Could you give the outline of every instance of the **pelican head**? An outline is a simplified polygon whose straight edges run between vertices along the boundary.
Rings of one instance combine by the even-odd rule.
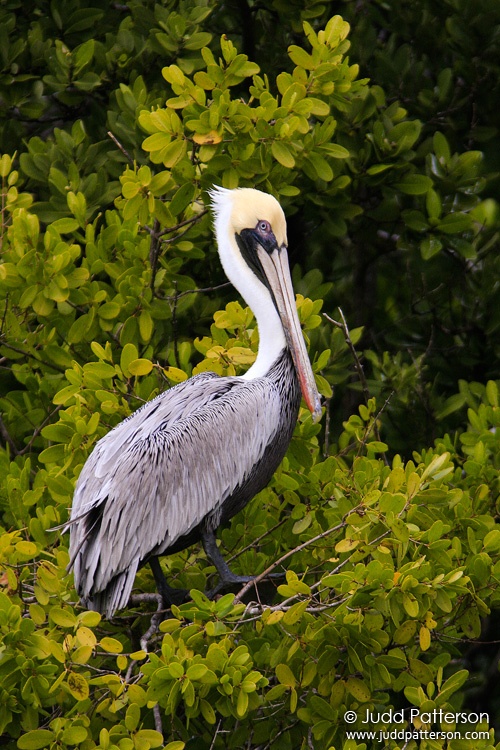
[[[286,220],[281,206],[273,196],[251,188],[241,188],[230,190],[217,187],[209,191],[215,216],[215,228],[220,258],[226,274],[254,312],[257,319],[260,341],[257,360],[244,377],[250,378],[265,375],[286,345],[290,350],[305,401],[315,421],[321,417],[321,404],[307,352],[297,312],[288,262]]]

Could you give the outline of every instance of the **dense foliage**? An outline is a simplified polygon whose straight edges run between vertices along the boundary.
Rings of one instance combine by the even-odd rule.
[[[405,723],[380,720],[385,730],[408,729],[409,709],[490,712],[474,730],[490,731],[489,739],[385,739],[386,747],[494,748],[494,726],[498,724],[498,663],[494,624],[500,604],[500,529],[497,522],[500,460],[499,356],[500,300],[498,141],[498,76],[500,9],[496,0],[388,0],[382,3],[281,2],[228,4],[206,0],[105,2],[7,0],[0,9],[1,74],[0,419],[0,734],[5,745],[27,750],[39,748],[213,750],[224,748],[346,750],[382,746],[376,739],[348,739],[366,714],[405,710]],[[269,486],[218,535],[235,571],[284,571],[283,582],[207,600],[215,572],[197,546],[162,561],[171,583],[191,590],[192,598],[159,623],[151,571],[140,570],[130,607],[108,622],[78,606],[68,566],[67,537],[54,528],[67,520],[75,479],[97,439],[153,395],[203,369],[238,375],[253,361],[259,339],[252,315],[225,285],[214,245],[206,190],[213,185],[257,187],[277,195],[287,214],[297,303],[326,410],[320,426],[303,410],[288,455]],[[358,723],[347,724],[346,711],[357,711]]]

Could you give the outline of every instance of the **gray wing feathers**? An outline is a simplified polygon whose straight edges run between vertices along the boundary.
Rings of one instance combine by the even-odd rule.
[[[263,454],[280,422],[280,397],[264,378],[247,381],[236,378],[222,378],[206,373],[179,385],[145,405],[98,442],[82,471],[76,487],[71,518],[77,518],[88,511],[88,522],[79,521],[71,527],[70,555],[74,562],[75,579],[81,595],[92,607],[99,604],[94,592],[102,592],[114,578],[112,591],[108,590],[105,609],[111,612],[126,605],[139,563],[152,552],[159,554],[196,527],[205,517],[217,528],[223,502],[242,482]],[[95,528],[89,532],[94,511],[97,520]]]

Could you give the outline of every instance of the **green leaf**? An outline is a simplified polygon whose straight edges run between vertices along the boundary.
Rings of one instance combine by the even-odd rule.
[[[75,320],[70,329],[68,333],[68,343],[72,344],[79,343],[83,339],[85,335],[89,330],[91,326],[92,322],[91,316],[88,313],[81,315]]]
[[[295,165],[295,160],[292,154],[288,148],[283,142],[277,141],[273,141],[271,145],[271,150],[274,158],[281,164],[287,168],[292,169]]]
[[[179,383],[185,381],[188,377],[186,373],[178,368],[174,367],[168,367],[163,370],[166,377],[173,383]]]
[[[297,681],[290,668],[285,664],[278,664],[276,667],[276,675],[280,683],[290,687],[296,687]]]
[[[329,115],[330,111],[330,105],[322,100],[317,98],[312,97],[308,97],[306,101],[310,106],[310,114],[319,117],[325,117]],[[336,158],[347,158],[342,156],[339,151],[339,156]],[[330,145],[335,146],[335,143]],[[342,149],[340,146],[337,148]]]
[[[313,694],[309,698],[308,702],[312,710],[315,713],[321,717],[329,721],[337,721],[338,719],[337,712],[333,709],[329,703],[318,695]]]
[[[21,750],[40,750],[40,749],[48,746],[55,738],[54,732],[50,730],[40,729],[32,730],[19,737],[17,741],[17,747]]]
[[[464,669],[456,672],[449,677],[442,686],[436,699],[436,705],[441,706],[447,702],[450,696],[458,690],[465,684],[469,677],[469,672]]]
[[[403,602],[403,606],[405,610],[410,617],[414,618],[418,617],[419,611],[419,606],[418,602],[412,594],[403,593],[403,597],[402,598]]]
[[[186,677],[193,681],[198,681],[202,679],[206,675],[208,671],[208,667],[203,664],[193,664],[186,670]]]
[[[51,607],[49,615],[51,620],[57,625],[67,628],[73,628],[77,621],[76,617],[72,611],[58,607]]]
[[[16,543],[15,547],[17,552],[24,557],[31,558],[37,554],[38,550],[37,545],[33,542],[23,540]]]
[[[494,529],[489,532],[485,535],[483,542],[484,549],[488,552],[492,552],[500,550],[500,530]]]
[[[327,151],[328,155],[334,158],[341,159],[346,159],[350,157],[350,153],[348,149],[338,144],[329,143],[331,144],[325,144],[321,146],[322,151]]]
[[[186,144],[184,140],[179,140],[173,142],[170,144],[160,152],[159,157],[165,166],[170,168],[176,165],[185,154],[186,152]]]
[[[79,701],[84,700],[89,696],[89,684],[83,675],[73,672],[69,672],[67,676],[66,684],[70,693]]]
[[[420,249],[423,260],[428,260],[435,255],[441,251],[443,245],[441,241],[433,236],[429,236],[423,240],[420,244]]]
[[[435,153],[438,158],[443,165],[449,162],[451,157],[451,153],[449,145],[444,135],[439,132],[435,132],[433,138],[433,145]]]
[[[367,685],[361,680],[354,677],[350,676],[345,680],[345,685],[347,690],[357,701],[362,702],[368,702],[371,698],[371,693]]]
[[[372,175],[374,175],[382,173],[388,170],[393,169],[394,165],[390,164],[375,164],[367,169],[367,174]]]
[[[493,407],[498,408],[499,404],[499,393],[497,384],[494,380],[489,380],[486,385],[486,389],[485,390],[486,394],[489,404]]]
[[[100,379],[107,379],[112,378],[116,375],[116,371],[114,366],[101,361],[97,362],[89,362],[84,365],[84,369],[85,373],[93,376]]]
[[[79,223],[75,219],[67,218],[62,218],[52,222],[51,226],[55,229],[61,234],[71,233],[79,228]]]
[[[99,645],[106,651],[110,653],[117,654],[123,652],[123,644],[116,639],[111,637],[105,636],[99,641]]]
[[[405,644],[412,640],[416,634],[417,628],[417,622],[413,620],[407,620],[401,625],[396,629],[393,635],[393,639],[394,643],[401,644]]]
[[[138,742],[142,742],[146,743],[150,748],[154,748],[159,747],[163,745],[163,735],[159,732],[155,730],[149,729],[141,729],[135,733],[134,737]]]
[[[248,694],[242,690],[240,690],[237,700],[236,708],[236,712],[239,717],[243,718],[247,712],[248,708],[249,699],[248,698]]]
[[[88,732],[86,728],[82,726],[72,726],[64,729],[62,736],[62,742],[71,745],[78,745],[88,738]]]
[[[144,358],[139,358],[134,360],[129,364],[128,368],[131,375],[136,376],[142,376],[147,375],[151,372],[153,368],[153,364],[151,361]]]
[[[434,456],[430,462],[424,470],[421,477],[422,482],[429,477],[431,477],[438,473],[442,468],[450,459],[450,453],[447,451],[439,455]]]
[[[459,234],[466,231],[471,228],[472,221],[471,217],[463,213],[457,212],[446,215],[438,225],[437,228],[442,232],[446,234]]]
[[[141,338],[143,342],[149,342],[151,338],[153,331],[154,326],[152,317],[148,309],[143,309],[139,317],[139,330]]]
[[[288,46],[288,53],[290,58],[295,65],[299,66],[308,70],[313,70],[316,66],[311,55],[307,53],[304,49],[295,45]]]
[[[121,306],[115,302],[106,302],[99,307],[97,312],[100,317],[106,320],[112,320],[116,318],[119,314],[121,310]]]
[[[182,213],[193,200],[195,193],[195,185],[191,183],[186,183],[177,190],[169,204],[169,208],[172,216],[177,216]]]
[[[441,215],[442,208],[442,204],[440,196],[435,190],[431,189],[427,192],[426,199],[426,203],[427,213],[429,218],[436,219]]]
[[[318,178],[328,182],[333,179],[333,171],[328,163],[319,153],[311,152],[307,158],[306,157],[306,162],[310,164],[313,168]]]
[[[433,182],[430,178],[424,175],[416,174],[405,175],[400,181],[395,183],[395,187],[405,194],[414,195],[419,195],[427,193],[432,187]]]
[[[50,464],[52,463],[57,464],[63,464],[65,457],[65,445],[63,444],[51,446],[42,451],[39,456],[39,460],[41,463]],[[58,403],[64,403],[59,401]]]

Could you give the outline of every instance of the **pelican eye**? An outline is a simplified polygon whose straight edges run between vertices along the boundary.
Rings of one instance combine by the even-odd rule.
[[[257,223],[256,229],[261,233],[264,234],[272,234],[272,230],[271,226],[269,222],[265,220],[262,220]]]

